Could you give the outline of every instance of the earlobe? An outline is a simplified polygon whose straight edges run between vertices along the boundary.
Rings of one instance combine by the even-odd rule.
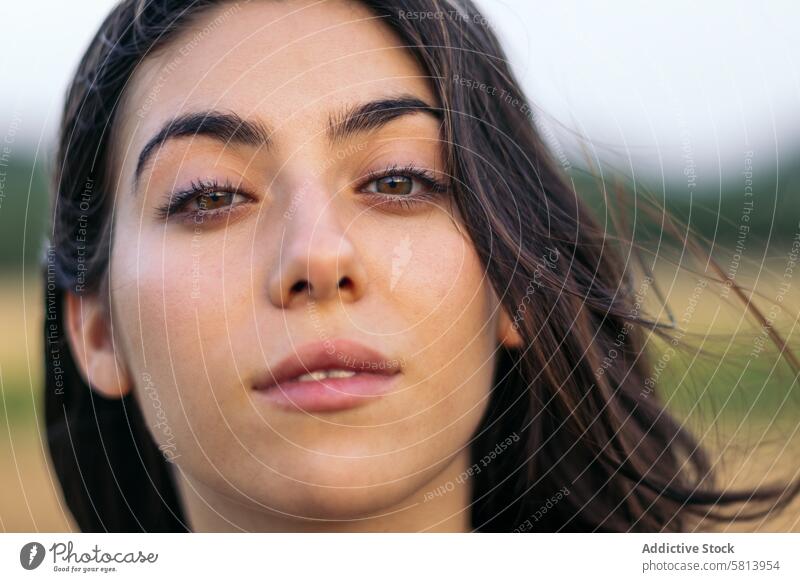
[[[127,369],[117,354],[111,332],[111,324],[108,311],[97,296],[80,296],[67,292],[64,301],[64,307],[66,334],[76,365],[86,383],[97,392],[107,398],[121,398],[130,392],[132,385]]]
[[[504,307],[500,305],[500,314],[498,318],[497,328],[497,337],[500,344],[509,349],[518,349],[522,347],[523,341],[516,324],[511,319],[508,315]]]
[[[490,287],[490,294],[493,307],[499,315],[496,316],[496,331],[498,343],[508,349],[520,349],[523,345],[523,340],[518,330],[518,324],[511,319],[494,289]]]

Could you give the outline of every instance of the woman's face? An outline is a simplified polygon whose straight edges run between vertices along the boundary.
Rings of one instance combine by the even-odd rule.
[[[118,175],[111,268],[111,305],[115,346],[154,438],[189,483],[209,496],[218,495],[285,514],[338,519],[374,513],[420,496],[455,459],[462,459],[487,404],[503,317],[479,260],[447,195],[427,179],[446,185],[437,98],[424,72],[400,46],[401,41],[362,6],[347,2],[306,3],[290,1],[224,5],[207,14],[139,68],[128,87],[114,144]],[[327,380],[329,391],[265,389],[280,362],[295,355],[301,365],[315,351],[337,356],[344,370],[357,342],[387,358],[392,374]],[[381,392],[382,396],[342,396],[339,391]],[[424,171],[428,178],[408,176],[408,168]]]

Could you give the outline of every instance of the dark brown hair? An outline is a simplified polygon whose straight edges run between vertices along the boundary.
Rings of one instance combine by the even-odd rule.
[[[472,524],[474,531],[677,531],[689,529],[697,517],[727,519],[723,508],[747,501],[770,505],[753,517],[782,506],[798,493],[798,483],[737,492],[713,486],[710,462],[694,438],[645,385],[653,369],[645,336],[654,333],[668,338],[671,326],[648,318],[639,294],[653,279],[636,280],[621,250],[621,231],[611,236],[572,188],[543,140],[529,106],[488,23],[469,0],[360,0],[401,37],[430,78],[443,108],[447,167],[453,183],[452,196],[492,284],[524,340],[524,349],[501,351],[489,408],[470,446],[476,463],[512,434],[520,436],[474,477]],[[138,63],[168,44],[188,23],[225,2],[206,0],[124,0],[108,15],[84,56],[67,95],[56,165],[52,242],[46,253],[46,425],[51,456],[69,508],[83,531],[185,531],[187,526],[167,464],[156,447],[133,396],[108,401],[89,388],[77,373],[63,329],[63,294],[108,293],[104,285],[110,251],[114,180],[110,152],[123,92]],[[517,102],[465,86],[464,79],[503,89]],[[437,18],[408,18],[415,13],[435,13]]]

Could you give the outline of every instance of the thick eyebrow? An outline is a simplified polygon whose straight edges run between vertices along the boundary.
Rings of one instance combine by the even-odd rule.
[[[443,118],[441,110],[433,107],[417,97],[410,95],[403,95],[396,97],[376,100],[356,105],[349,106],[336,115],[330,115],[328,129],[328,139],[334,144],[345,140],[357,133],[364,132],[376,129],[399,117],[420,112],[432,115],[440,122]]]
[[[233,143],[258,147],[272,145],[270,128],[257,121],[245,120],[235,113],[209,110],[184,114],[169,121],[149,140],[140,152],[134,174],[134,190],[138,186],[138,181],[148,162],[157,148],[169,140],[183,137],[202,136],[209,137],[226,144]],[[342,111],[329,117],[327,135],[330,142],[335,144],[343,141],[358,133],[374,130],[401,116],[422,112],[433,116],[441,121],[443,117],[442,111],[411,95],[399,96],[375,100],[360,104],[346,106]]]
[[[226,144],[231,143],[256,147],[272,145],[268,129],[257,122],[243,119],[235,113],[214,111],[202,111],[181,115],[167,122],[146,144],[142,149],[139,155],[134,175],[134,185],[136,185],[149,160],[156,149],[169,140],[182,137],[201,136],[209,137]]]

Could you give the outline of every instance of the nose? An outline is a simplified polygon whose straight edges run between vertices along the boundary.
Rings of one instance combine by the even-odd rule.
[[[276,307],[285,309],[304,304],[310,301],[319,303],[338,299],[343,302],[353,302],[363,295],[366,284],[366,274],[355,247],[347,232],[340,223],[334,203],[326,196],[306,193],[290,217],[284,217],[283,222],[284,227],[279,245],[278,263],[271,271],[268,289],[270,300]]]

